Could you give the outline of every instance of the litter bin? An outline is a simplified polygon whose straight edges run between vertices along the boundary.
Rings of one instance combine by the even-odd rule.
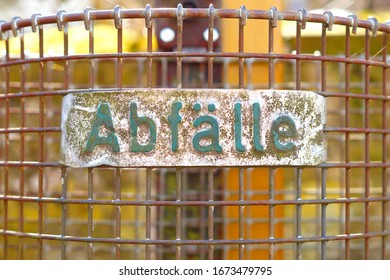
[[[281,12],[274,8],[268,10],[224,9],[215,4],[208,7],[185,5],[168,8],[127,9],[119,7],[109,10],[86,10],[75,13],[60,11],[55,15],[35,15],[26,19],[15,17],[9,22],[0,22],[0,47],[2,54],[0,65],[0,259],[293,259],[389,259],[389,122],[389,25],[379,23],[374,17],[364,21],[355,16],[339,17],[328,11],[323,14],[312,14],[302,10],[295,12]],[[64,128],[61,124],[64,97],[99,92],[126,92],[136,89],[153,92],[162,89],[181,89],[187,95],[194,87],[205,93],[223,89],[224,94],[233,95],[238,91],[271,90],[275,96],[281,92],[310,92],[326,100],[326,125],[321,129],[326,136],[326,160],[317,164],[241,164],[232,157],[230,164],[164,166],[158,165],[114,166],[99,163],[95,166],[73,167],[59,161]],[[259,36],[268,50],[246,51],[247,36]],[[225,51],[219,40],[235,35],[235,51]],[[282,49],[275,49],[275,38],[283,28],[289,32]],[[237,122],[230,126],[240,130],[241,106],[231,108]],[[200,32],[199,44],[193,47],[184,45],[194,32]],[[201,31],[187,27],[198,20],[204,25]],[[292,128],[290,118],[281,118],[287,131]],[[99,49],[104,42],[115,48],[109,52]],[[234,27],[223,33],[219,29],[228,23]],[[235,147],[245,146],[237,135]],[[249,24],[258,32],[248,34]],[[208,106],[209,114],[220,109]],[[146,123],[148,116],[135,115]],[[280,143],[282,149],[289,149],[286,144]],[[197,148],[207,146],[199,141]],[[162,35],[165,23],[169,25]],[[200,111],[194,104],[193,111]],[[255,101],[250,104],[256,110]]]

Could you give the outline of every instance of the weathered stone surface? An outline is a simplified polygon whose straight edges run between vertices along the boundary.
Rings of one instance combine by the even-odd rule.
[[[326,98],[313,92],[281,90],[207,89],[136,89],[119,91],[99,91],[69,94],[63,98],[62,117],[61,164],[73,167],[91,167],[101,165],[128,167],[210,166],[312,166],[326,161],[326,139],[323,130],[326,120]]]

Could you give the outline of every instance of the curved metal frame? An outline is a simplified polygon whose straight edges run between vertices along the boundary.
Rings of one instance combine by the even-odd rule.
[[[304,258],[301,247],[305,244],[320,244],[319,257],[326,258],[326,243],[344,241],[342,258],[351,258],[351,244],[356,240],[363,240],[363,258],[370,258],[370,241],[376,238],[381,239],[379,253],[384,260],[389,258],[388,242],[390,234],[388,209],[390,198],[388,188],[390,163],[388,154],[389,115],[386,111],[390,102],[388,91],[389,68],[388,49],[390,24],[379,23],[375,17],[360,21],[354,14],[347,17],[334,16],[329,10],[321,15],[301,10],[294,12],[282,12],[273,7],[268,10],[248,10],[243,6],[239,9],[215,9],[213,5],[206,9],[189,9],[181,7],[164,9],[147,6],[143,9],[127,9],[117,6],[111,10],[97,10],[87,9],[78,13],[59,11],[56,15],[44,16],[36,14],[26,20],[16,17],[9,22],[1,21],[0,26],[0,38],[7,46],[7,52],[0,64],[2,73],[0,101],[2,105],[3,125],[0,129],[0,135],[4,141],[0,158],[3,186],[0,190],[0,201],[3,213],[0,235],[2,239],[2,256],[6,259],[11,250],[9,239],[16,237],[20,241],[34,239],[38,241],[38,258],[44,258],[43,242],[61,241],[61,258],[68,258],[67,242],[87,243],[89,259],[94,257],[93,245],[98,244],[107,244],[115,246],[115,258],[121,258],[121,245],[144,245],[146,258],[158,258],[152,249],[161,246],[172,246],[176,248],[176,257],[180,258],[185,245],[208,246],[208,257],[213,258],[214,249],[220,246],[239,246],[238,258],[245,258],[245,248],[252,245],[270,246],[269,258],[275,258],[275,247],[291,243],[295,248],[294,258]],[[55,161],[45,161],[44,147],[51,144],[45,141],[45,135],[61,133],[60,126],[45,126],[45,99],[83,90],[69,87],[70,63],[83,60],[91,62],[91,70],[89,74],[92,91],[94,87],[94,63],[98,60],[115,60],[118,78],[111,88],[123,88],[122,75],[126,59],[144,59],[148,62],[146,66],[146,83],[140,86],[153,88],[153,60],[170,59],[177,62],[177,87],[183,87],[183,59],[190,58],[203,59],[209,68],[206,87],[213,87],[213,65],[217,62],[227,63],[233,59],[238,62],[239,87],[245,88],[245,71],[246,61],[264,61],[269,69],[269,87],[274,88],[275,63],[286,61],[295,65],[292,72],[296,74],[295,88],[302,89],[302,63],[321,63],[320,94],[335,100],[343,99],[345,103],[345,117],[338,126],[329,126],[324,129],[327,133],[343,139],[344,147],[338,151],[344,159],[336,162],[327,162],[316,167],[313,173],[318,172],[320,178],[318,198],[305,199],[302,194],[303,168],[295,168],[295,197],[275,200],[275,168],[269,168],[269,199],[245,199],[244,177],[248,169],[239,169],[239,198],[235,200],[214,200],[214,170],[207,170],[210,195],[208,199],[191,201],[183,199],[182,180],[182,169],[176,170],[177,184],[177,200],[153,199],[151,182],[152,170],[148,168],[145,186],[146,192],[144,199],[124,199],[121,190],[121,170],[115,169],[114,199],[98,199],[93,196],[93,169],[88,169],[88,198],[69,198],[68,187],[69,170]],[[181,46],[183,32],[183,19],[202,18],[209,20],[209,36],[208,49],[204,51],[183,52]],[[152,51],[152,28],[153,18],[177,18],[178,35],[176,51],[169,52]],[[209,210],[207,215],[208,237],[197,240],[184,239],[181,230],[181,210],[189,206],[205,207]],[[215,20],[237,19],[239,26],[239,52],[217,52],[213,50],[212,34]],[[146,52],[122,52],[123,20],[145,19],[148,45]],[[240,232],[237,239],[215,238],[213,229],[215,220],[214,211],[215,207],[238,207]],[[93,53],[93,25],[100,20],[111,20],[118,31],[118,52],[109,54]],[[244,232],[245,223],[249,221],[244,215],[244,208],[251,206],[268,206],[270,210],[269,223],[269,237],[261,239],[246,238]],[[244,35],[246,22],[255,21],[269,21],[269,52],[249,53],[244,50]],[[176,238],[172,240],[153,238],[152,227],[152,209],[159,207],[176,207]],[[136,238],[121,238],[121,207],[145,207],[145,236]],[[9,34],[20,38],[24,50],[23,33],[29,28],[39,33],[40,57],[9,57]],[[273,29],[278,28],[283,21],[297,22],[297,49],[295,53],[276,53],[273,49]],[[24,103],[29,98],[39,98],[38,109],[39,125],[35,127],[21,126],[12,127],[10,118],[11,102],[20,102],[22,118],[26,119]],[[81,22],[90,34],[89,54],[68,54],[67,25],[73,22]],[[23,217],[19,216],[20,228],[11,230],[9,207],[13,203],[19,203],[22,214],[24,204],[33,203],[38,205],[37,231],[28,231],[23,226]],[[93,229],[93,208],[98,206],[115,207],[114,228],[115,234],[111,237],[95,237]],[[26,143],[22,142],[20,160],[10,159],[11,139],[14,135],[22,137],[30,133],[39,135],[37,159],[28,162],[23,155]],[[274,207],[295,206],[295,236],[275,237],[274,230],[275,220]],[[88,236],[68,235],[67,206],[84,205],[88,207]],[[30,168],[36,168],[39,177],[38,190],[35,196],[24,193],[24,178],[20,177],[21,191],[19,195],[11,192],[9,179],[13,169],[23,174]],[[322,48],[320,55],[302,53],[300,43],[302,39],[301,30],[305,29],[308,23],[322,24],[321,44]],[[44,27],[55,23],[59,31],[64,32],[64,55],[46,56],[43,50]],[[334,26],[346,26],[346,47],[344,56],[332,56],[325,53],[327,36]],[[302,207],[307,205],[320,206],[320,233],[307,236],[302,236]],[[342,64],[345,70],[345,91],[327,90],[326,63]],[[61,233],[51,234],[44,231],[44,205],[58,205],[62,208]],[[62,62],[64,69],[64,84],[58,89],[46,88],[44,80],[45,63]],[[340,234],[327,234],[327,206],[340,205],[346,225]],[[44,172],[50,168],[61,170],[62,192],[56,196],[44,196]],[[330,170],[337,170],[345,173],[342,194],[338,197],[327,198]],[[355,35],[358,29],[366,30],[364,57],[354,57],[350,52],[350,32]],[[351,170],[364,170],[364,183],[362,197],[351,197]],[[349,104],[351,99],[361,101],[364,105],[362,111],[363,125],[352,128],[349,117],[352,109]],[[351,233],[352,216],[351,207],[360,203],[365,206],[362,215],[363,229],[360,233]],[[352,161],[350,151],[351,138],[355,135],[362,135],[364,161]],[[351,66],[362,67],[364,76],[361,81],[364,93],[352,91],[350,78]],[[381,230],[370,231],[370,204],[381,203]],[[382,94],[370,92],[370,66],[382,71]],[[381,127],[370,127],[370,106],[371,102],[382,102]],[[27,88],[25,67],[37,63],[40,79],[32,90]],[[11,93],[10,68],[21,67],[21,92]],[[381,143],[382,161],[371,161],[370,135],[376,135]],[[381,171],[381,195],[372,196],[370,182],[373,170]],[[370,38],[382,34],[382,48],[377,55],[370,55]],[[23,258],[23,244],[17,254],[17,258]]]

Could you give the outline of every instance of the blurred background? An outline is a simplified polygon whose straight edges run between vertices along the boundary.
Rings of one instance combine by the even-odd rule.
[[[245,219],[245,239],[268,240],[271,226],[274,238],[286,241],[275,245],[273,258],[292,259],[297,257],[295,240],[297,223],[302,227],[300,235],[314,239],[321,236],[325,220],[328,236],[341,236],[383,231],[387,221],[384,193],[389,173],[386,169],[372,168],[368,177],[366,168],[329,168],[324,176],[321,168],[305,169],[279,168],[275,171],[267,168],[245,168],[245,197],[246,201],[270,199],[269,189],[273,187],[275,200],[294,201],[274,208],[264,205],[247,206],[242,214],[238,205],[215,207],[214,218],[214,239],[237,240],[241,213]],[[1,240],[9,252],[0,251],[0,258],[39,258],[54,259],[66,257],[70,259],[83,258],[145,258],[145,244],[115,244],[115,237],[143,242],[148,224],[144,206],[93,205],[70,203],[64,206],[56,200],[64,195],[63,170],[57,167],[17,167],[0,169],[0,193],[16,197],[23,195],[33,197],[40,195],[54,199],[53,203],[24,202],[3,200],[0,204],[0,227],[17,232],[42,233],[58,237],[66,235],[81,239],[64,244],[57,240],[42,240],[13,236]],[[95,23],[92,41],[82,21],[69,23],[69,54],[89,54],[92,46],[96,57],[71,60],[47,60],[41,65],[33,60],[24,67],[19,65],[3,66],[0,78],[0,94],[27,92],[53,91],[66,89],[118,88],[117,72],[122,74],[121,87],[146,87],[148,58],[100,58],[99,53],[118,53],[118,31],[111,20],[102,20]],[[92,170],[68,168],[65,196],[70,199],[111,201],[121,196],[121,200],[144,201],[150,194],[153,200],[172,201],[176,200],[177,171],[167,169],[154,170],[150,176],[144,169],[131,169],[97,168]],[[389,70],[385,75],[381,66],[373,66],[368,73],[365,64],[330,61],[326,63],[327,92],[344,93],[348,85],[350,93],[363,94],[369,82],[370,94],[379,97],[369,103],[370,120],[368,126],[379,131],[390,121],[382,101],[384,84],[389,82]],[[250,58],[244,64],[245,87],[251,89],[270,88],[269,67],[274,66],[274,89],[295,89],[297,85],[296,67],[299,60],[301,69],[300,88],[304,90],[322,91],[322,60]],[[217,8],[239,9],[242,4],[248,9],[268,10],[272,5],[281,11],[296,11],[301,8],[321,14],[330,9],[334,15],[345,16],[354,13],[362,20],[374,15],[381,23],[390,18],[390,2],[386,0],[357,1],[349,0],[326,1],[322,0],[265,1],[251,0],[221,0]],[[179,1],[140,1],[74,0],[10,1],[0,0],[0,19],[9,21],[16,16],[27,18],[36,13],[44,15],[54,14],[63,9],[69,12],[79,12],[88,7],[99,9],[112,9],[116,4],[126,8],[144,8],[147,3],[156,6],[176,7]],[[61,96],[45,96],[43,106],[38,96],[27,98],[14,98],[10,101],[0,100],[0,128],[41,127],[42,110],[37,108],[44,106],[44,128],[58,128],[61,120]],[[59,156],[60,132],[44,132],[44,148],[40,146],[38,133],[0,133],[0,161],[24,161],[57,163]],[[238,201],[239,169],[216,169],[210,184],[208,169],[186,169],[183,173],[183,201],[203,201],[208,199],[209,190],[213,188],[215,201]],[[56,24],[44,25],[43,47],[39,43],[39,32],[33,33],[30,28],[25,28],[22,55],[20,38],[14,38],[10,32],[8,58],[4,41],[0,41],[0,55],[2,59],[36,58],[42,50],[45,58],[63,56],[65,49],[64,32],[59,31]],[[325,250],[329,259],[378,259],[389,254],[380,234],[369,240],[371,250],[365,251],[367,239],[359,238],[328,242]],[[365,124],[365,99],[331,96],[328,100],[328,127],[362,128]],[[348,161],[360,164],[366,161],[364,133],[348,134],[338,131],[329,134],[328,161],[339,163]],[[369,59],[380,61],[384,50],[381,36],[368,36],[362,27],[348,38],[350,47],[348,56],[361,60]],[[182,211],[183,240],[208,240],[208,207],[185,206]],[[159,240],[176,240],[176,206],[152,207],[152,238]],[[214,88],[238,88],[240,63],[239,58],[214,57]],[[123,23],[123,52],[145,52],[147,48],[147,32],[144,19],[125,19]],[[281,20],[273,30],[273,52],[279,54],[297,54],[297,22]],[[245,52],[267,54],[269,50],[269,22],[251,20],[245,27]],[[183,87],[207,87],[207,59],[194,57],[183,60]],[[176,58],[153,58],[152,87],[176,87]],[[217,23],[216,29],[220,28],[220,37],[215,40],[215,51],[238,52],[238,19],[225,19]],[[307,24],[301,35],[299,53],[320,57],[323,50],[322,24]],[[325,55],[337,58],[346,58],[346,26],[334,26],[332,31],[327,31]],[[322,203],[309,203],[300,209],[296,203],[298,186],[302,188],[301,199],[321,201],[323,194],[321,188],[325,181],[327,199],[351,198],[363,199],[367,195],[379,199],[370,204],[367,212],[368,203],[329,203],[325,218],[322,213]],[[390,154],[384,152],[382,135],[378,133],[370,136],[369,162],[389,162]],[[174,50],[176,41],[164,42],[161,31],[165,22],[155,19],[153,49],[165,52]],[[245,246],[245,258],[266,259],[270,256],[270,246],[266,243]],[[307,259],[321,259],[323,242],[318,241],[302,244],[301,257]],[[238,259],[239,251],[237,244],[215,246],[214,258]],[[198,246],[183,246],[183,258],[206,259],[209,247],[202,244]],[[153,259],[175,258],[175,245],[154,246]],[[202,37],[203,29],[188,33],[203,50],[207,51],[207,41]],[[86,237],[110,238],[111,243],[86,243]],[[144,187],[151,175],[152,193],[147,194]],[[184,29],[198,22],[208,24],[205,18],[187,22]],[[6,124],[5,111],[9,110],[10,121]],[[297,221],[296,212],[301,211],[301,220]],[[91,195],[91,178],[95,184]],[[40,155],[40,149],[44,149],[44,159]],[[203,3],[206,8],[209,1],[197,1]],[[366,54],[367,40],[370,46]]]

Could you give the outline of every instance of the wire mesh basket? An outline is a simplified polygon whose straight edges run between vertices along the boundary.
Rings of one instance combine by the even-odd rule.
[[[0,63],[0,259],[389,259],[389,167],[390,100],[388,89],[390,80],[389,61],[389,41],[390,25],[378,23],[377,19],[359,20],[356,16],[338,17],[328,11],[323,14],[312,14],[302,10],[295,12],[281,12],[273,8],[267,10],[225,9],[184,7],[154,8],[148,5],[145,9],[128,9],[117,7],[111,10],[85,10],[76,14],[59,11],[56,15],[43,16],[36,14],[26,20],[16,17],[9,22],[0,22],[2,56]],[[61,138],[61,103],[64,96],[70,93],[100,89],[161,88],[285,89],[313,91],[327,98],[327,115],[328,161],[315,167],[267,166],[233,168],[224,166],[163,168],[123,168],[104,166],[89,168],[71,168],[58,163]],[[156,41],[164,39],[153,29],[160,19],[173,21],[172,47],[156,49]],[[198,36],[202,44],[194,48],[186,47],[185,36]],[[261,44],[254,47],[247,47],[248,36],[256,36]],[[190,26],[195,20],[205,25],[205,30],[197,30]],[[282,39],[281,28],[290,28],[290,37]],[[217,33],[230,43],[224,48],[218,41]]]

